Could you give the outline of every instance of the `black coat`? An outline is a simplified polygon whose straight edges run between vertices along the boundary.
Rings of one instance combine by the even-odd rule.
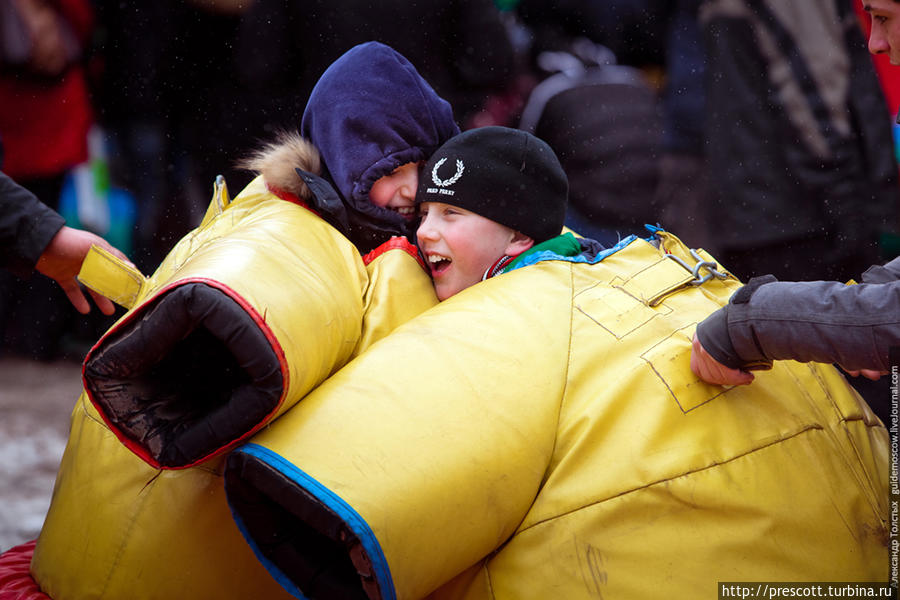
[[[60,215],[42,203],[32,194],[4,174],[0,172],[0,266],[23,278],[28,276],[34,268],[40,256],[51,240],[66,222]]]
[[[897,167],[893,154],[890,116],[855,14],[841,2],[806,1],[783,4],[770,0],[742,0],[740,11],[732,4],[713,0],[701,11],[708,54],[708,152],[711,184],[717,201],[712,210],[719,244],[726,250],[746,250],[824,235],[837,250],[841,246],[875,246],[879,232],[893,229],[898,204]],[[804,15],[802,19],[782,19],[785,10]]]

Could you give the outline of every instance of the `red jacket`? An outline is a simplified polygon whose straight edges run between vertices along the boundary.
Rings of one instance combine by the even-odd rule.
[[[44,81],[5,71],[0,74],[0,138],[4,147],[3,171],[15,179],[21,179],[56,175],[87,159],[87,132],[93,120],[84,68],[77,62],[56,80]],[[88,42],[93,26],[93,13],[89,0],[47,0],[69,24],[82,46]]]

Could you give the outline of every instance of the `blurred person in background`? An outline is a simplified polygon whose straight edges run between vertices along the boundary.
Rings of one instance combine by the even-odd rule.
[[[663,126],[659,181],[655,202],[659,222],[676,233],[691,247],[701,247],[715,255],[718,251],[713,221],[709,214],[711,203],[705,140],[707,111],[706,100],[706,57],[697,11],[704,0],[675,0],[669,4],[666,16],[665,53],[665,81],[661,94]]]
[[[778,281],[771,275],[754,278],[733,296],[727,306],[716,311],[699,324],[693,342],[691,369],[700,379],[716,385],[745,385],[755,380],[751,370],[767,367],[774,360],[786,359],[837,363],[855,377],[862,375],[854,384],[884,423],[888,423],[890,414],[888,380],[880,377],[898,364],[900,343],[900,259],[895,259],[883,266],[872,266],[863,273],[861,285],[845,285],[835,281]],[[851,220],[836,233],[847,235],[846,225],[860,237],[836,238],[833,243],[861,250],[860,258],[871,250],[872,241],[860,233],[860,220],[869,219],[870,231],[894,224],[873,214],[870,204],[880,199],[887,215],[897,206],[887,202],[896,196],[896,190],[879,198],[872,193],[885,182],[875,178],[870,189],[857,187],[858,197],[833,198],[846,204],[831,207],[835,216]],[[864,0],[863,7],[872,17],[868,47],[870,53],[890,56],[891,64],[900,64],[900,3],[893,0]],[[863,62],[839,73],[850,77],[848,95],[856,101],[861,127],[881,131],[886,110],[873,91],[871,63]],[[892,159],[892,141],[889,136],[881,149],[867,148],[876,156],[867,156],[871,163],[888,172],[892,160],[885,164],[884,155]],[[837,10],[849,39],[854,39],[859,31],[855,16],[839,3]],[[807,11],[806,17],[827,15],[831,6],[822,4],[817,11]],[[847,194],[854,190],[844,186],[835,191]],[[820,272],[822,268],[813,263],[809,272]],[[817,261],[831,258],[834,253],[824,253]],[[833,200],[825,194],[823,200]]]
[[[53,207],[58,199],[66,170],[87,159],[87,133],[93,118],[82,57],[93,32],[93,12],[89,0],[1,0],[0,5],[3,36],[0,77],[0,133],[4,148],[3,171]]]
[[[786,3],[769,0],[708,0],[700,11],[708,55],[708,122],[707,145],[714,202],[712,209],[720,258],[741,279],[770,273],[781,279],[809,280],[824,279],[848,280],[883,258],[878,243],[882,231],[896,228],[898,201],[897,163],[893,157],[890,116],[857,20],[849,2],[842,0],[808,0]]]
[[[64,178],[69,169],[88,159],[87,134],[93,119],[83,59],[92,34],[94,14],[89,0],[0,0],[0,30],[3,34],[0,52],[0,136],[4,149],[2,168],[4,172],[53,208],[57,208]],[[39,274],[24,282],[5,271],[0,274],[0,332],[3,350],[38,359],[51,359],[66,353],[80,360],[80,355],[106,321],[79,318],[63,292],[53,281]]]
[[[558,156],[569,178],[570,189],[566,225],[581,234],[610,246],[630,234],[642,232],[644,224],[660,221],[654,198],[658,184],[663,125],[658,92],[659,67],[664,49],[662,31],[665,4],[654,0],[605,2],[524,0],[517,5],[517,13],[531,33],[530,63],[542,79],[531,93],[518,126],[546,141]]]

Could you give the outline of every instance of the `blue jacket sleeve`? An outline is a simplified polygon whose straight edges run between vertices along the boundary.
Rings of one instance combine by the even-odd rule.
[[[66,222],[60,215],[42,203],[32,194],[4,174],[0,172],[0,266],[23,278],[28,277],[32,271],[40,256],[51,240]]]

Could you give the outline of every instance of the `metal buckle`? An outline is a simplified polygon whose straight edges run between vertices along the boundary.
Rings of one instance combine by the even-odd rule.
[[[694,249],[690,249],[691,256],[698,262],[692,267],[679,257],[672,254],[665,255],[676,262],[692,274],[695,279],[687,283],[690,285],[698,286],[708,281],[714,277],[718,279],[726,279],[728,275],[716,269],[717,262],[704,260]],[[702,276],[700,274],[700,268],[705,268],[708,272]]]

